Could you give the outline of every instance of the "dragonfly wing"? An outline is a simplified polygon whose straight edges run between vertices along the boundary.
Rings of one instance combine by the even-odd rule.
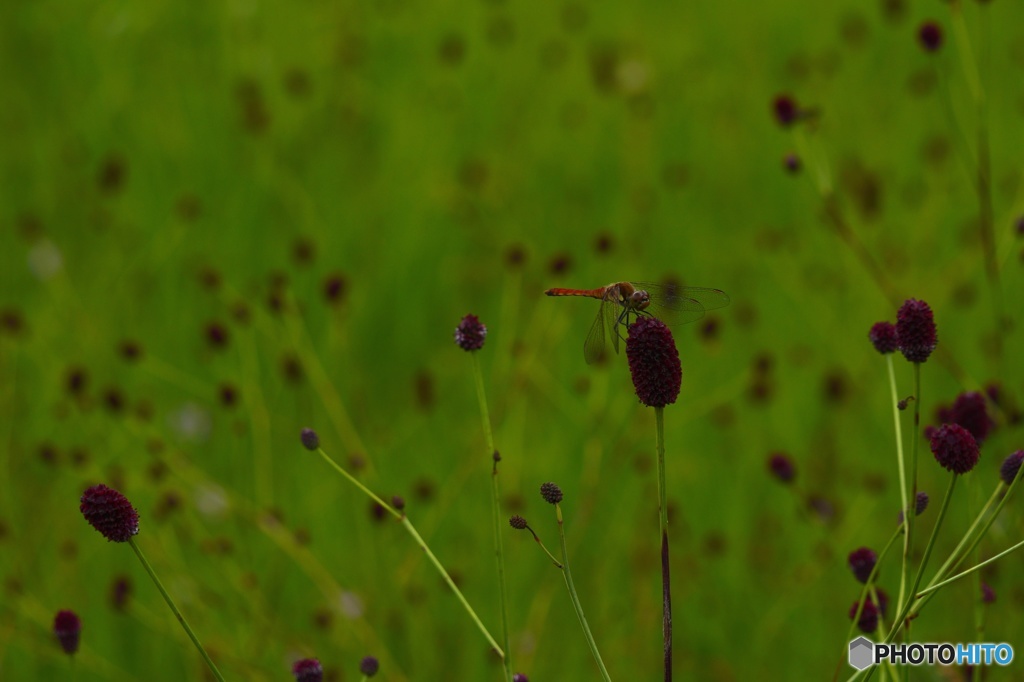
[[[621,306],[612,299],[606,299],[602,306],[602,314],[604,318],[606,327],[612,339],[615,353],[619,354],[620,336],[620,331],[618,325]]]
[[[730,301],[729,295],[718,289],[647,283],[635,283],[636,287],[647,291],[652,299],[647,311],[669,325],[683,324],[697,320],[703,317],[706,311],[725,307]]]
[[[601,310],[598,310],[589,334],[587,334],[587,340],[583,345],[583,356],[587,361],[587,365],[597,365],[604,356],[604,329],[607,325],[606,319],[609,306],[607,301],[601,301]]]

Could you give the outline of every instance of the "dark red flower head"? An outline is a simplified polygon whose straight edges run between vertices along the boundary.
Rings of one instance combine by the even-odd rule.
[[[662,322],[655,317],[643,316],[629,327],[626,345],[626,353],[635,390],[638,397],[643,404],[653,407],[662,407],[675,402],[681,387],[681,366],[677,350],[670,329]]]
[[[923,48],[929,52],[935,52],[941,47],[943,39],[942,29],[935,21],[926,21],[918,28],[918,38]]]
[[[860,617],[857,622],[857,626],[863,633],[868,634],[874,633],[878,626],[879,615],[879,611],[869,596],[865,601],[862,608]],[[854,601],[849,612],[849,617],[851,620],[856,617],[859,601]]]
[[[335,304],[341,301],[345,295],[347,287],[347,282],[343,275],[335,273],[330,275],[323,281],[322,288],[323,294],[329,303]]]
[[[563,498],[563,494],[559,486],[552,482],[546,482],[541,485],[540,490],[542,498],[550,504],[554,505],[560,503]]]
[[[81,495],[80,510],[87,521],[109,541],[126,542],[139,531],[139,520],[138,513],[126,497],[116,490],[101,484],[89,488]]]
[[[79,646],[81,627],[81,622],[77,615],[72,611],[68,610],[62,610],[57,612],[54,622],[54,632],[64,652],[71,655],[77,652]]]
[[[929,503],[930,498],[926,492],[920,491],[916,495],[915,516],[920,516],[926,509]],[[898,514],[898,524],[902,524],[904,520],[904,514],[902,510]]]
[[[896,326],[889,322],[881,321],[874,324],[869,331],[869,339],[877,351],[882,354],[887,354],[895,352],[898,347],[898,343]]]
[[[790,126],[798,120],[800,116],[799,106],[793,97],[787,94],[780,94],[773,99],[772,107],[773,113],[776,120],[781,126],[786,127]]]
[[[525,518],[520,515],[516,514],[510,517],[509,522],[510,526],[515,529],[522,530],[526,528],[528,524]]]
[[[880,588],[875,589],[878,599],[878,605],[874,602],[870,595],[866,597],[858,624],[859,629],[866,634],[871,634],[877,629],[879,618],[884,617],[887,609],[888,601],[888,595]],[[854,601],[849,612],[849,618],[852,620],[856,615],[858,605],[860,601]]]
[[[466,351],[473,351],[481,349],[483,347],[487,332],[486,326],[475,315],[469,314],[461,320],[454,333],[454,340],[459,347]]]
[[[1005,458],[1000,468],[1000,478],[1007,486],[1011,485],[1017,476],[1022,462],[1024,459],[1024,450],[1018,450]]]
[[[361,661],[360,666],[360,670],[362,674],[368,677],[373,677],[378,672],[379,666],[377,658],[370,656],[366,656]]]
[[[992,587],[985,582],[980,582],[981,594],[981,601],[986,604],[990,604],[996,602],[996,595]]]
[[[300,434],[300,440],[305,448],[311,451],[317,450],[319,447],[319,440],[318,435],[312,428],[303,428]]]
[[[323,670],[320,662],[315,658],[307,658],[297,661],[292,668],[292,672],[297,682],[322,682],[323,678]]]
[[[980,454],[977,443],[969,431],[957,424],[945,424],[934,431],[931,437],[931,449],[937,461],[946,469],[957,474],[964,474],[970,471],[977,464]]]
[[[896,328],[900,350],[909,362],[922,363],[926,361],[937,345],[937,334],[932,311],[926,302],[915,299],[908,299],[898,310]]]
[[[877,561],[877,556],[875,552],[866,547],[862,547],[848,554],[848,563],[856,579],[862,583],[866,583]]]
[[[515,673],[513,676],[513,682],[529,682],[528,678],[525,674],[521,673]]]
[[[768,469],[773,476],[783,483],[790,483],[795,479],[796,473],[795,466],[791,457],[783,452],[777,452],[770,455],[768,462]]]
[[[950,408],[945,407],[939,410],[939,420],[945,423],[955,423],[967,429],[972,435],[980,446],[995,426],[994,420],[989,416],[984,395],[976,390],[959,394]]]

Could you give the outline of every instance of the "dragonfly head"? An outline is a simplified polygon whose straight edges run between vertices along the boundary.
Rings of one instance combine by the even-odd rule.
[[[650,303],[650,298],[648,292],[644,290],[636,290],[629,296],[629,304],[632,309],[642,310],[648,307]]]

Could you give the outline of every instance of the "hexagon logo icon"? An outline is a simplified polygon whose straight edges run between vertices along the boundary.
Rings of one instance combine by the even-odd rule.
[[[863,670],[873,664],[873,643],[865,637],[861,636],[850,642],[849,647],[848,661],[850,665],[858,670]]]

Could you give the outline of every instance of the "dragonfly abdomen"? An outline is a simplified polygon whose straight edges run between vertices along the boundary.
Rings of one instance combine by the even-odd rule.
[[[551,288],[545,291],[545,294],[549,296],[575,296],[588,297],[600,299],[604,298],[608,287],[601,287],[594,289],[582,289],[560,288]]]

